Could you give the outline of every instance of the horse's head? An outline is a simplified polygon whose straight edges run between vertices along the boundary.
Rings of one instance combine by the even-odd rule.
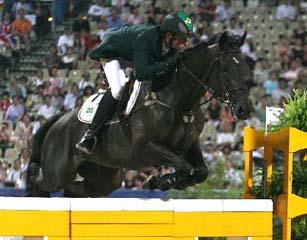
[[[209,85],[215,96],[216,97],[223,102],[228,103],[231,107],[232,110],[238,118],[242,120],[247,118],[249,115],[251,110],[251,106],[250,102],[248,98],[248,93],[246,83],[247,78],[250,76],[250,70],[241,53],[240,48],[244,42],[246,35],[246,31],[243,36],[237,36],[229,35],[225,31],[220,37],[216,49],[217,79],[211,81]]]

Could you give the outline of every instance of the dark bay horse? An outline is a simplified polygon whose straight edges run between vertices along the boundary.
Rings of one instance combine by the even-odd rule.
[[[61,189],[71,189],[74,185],[74,180],[77,173],[84,178],[81,186],[83,193],[79,190],[80,196],[104,196],[120,186],[120,168],[137,169],[164,164],[175,166],[176,172],[171,174],[167,174],[159,178],[152,178],[146,184],[147,188],[166,190],[172,188],[181,189],[202,182],[207,178],[208,170],[202,158],[198,137],[203,127],[204,117],[200,108],[200,101],[205,91],[211,91],[215,97],[229,104],[236,116],[240,119],[245,119],[249,116],[250,110],[245,80],[249,72],[248,65],[244,62],[240,49],[245,39],[246,33],[242,36],[230,36],[225,32],[220,37],[217,44],[209,46],[204,42],[184,52],[185,58],[179,65],[170,78],[167,86],[154,94],[143,90],[138,97],[135,108],[128,120],[124,120],[108,125],[93,155],[86,155],[76,150],[75,145],[86,128],[86,124],[78,122],[76,110],[63,115],[55,116],[42,126],[33,138],[32,150],[28,172],[28,190],[31,196],[46,196],[51,192]],[[127,122],[129,125],[129,135],[125,129]]]

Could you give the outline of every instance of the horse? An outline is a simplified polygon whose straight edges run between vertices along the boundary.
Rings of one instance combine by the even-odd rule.
[[[204,116],[200,107],[202,97],[206,91],[210,91],[214,97],[229,105],[238,119],[246,119],[251,111],[245,79],[249,73],[249,69],[243,58],[240,47],[244,42],[247,32],[242,36],[234,36],[224,32],[215,44],[211,45],[203,42],[183,51],[184,57],[175,70],[167,79],[163,79],[165,86],[157,92],[149,91],[142,87],[132,112],[128,118],[113,118],[107,125],[94,152],[90,155],[79,152],[75,147],[82,134],[86,129],[87,125],[78,121],[77,110],[54,116],[38,130],[32,141],[30,163],[27,174],[28,182],[27,188],[30,196],[48,196],[52,192],[64,189],[65,196],[86,197],[96,197],[105,196],[120,186],[120,170],[124,168],[137,170],[164,164],[172,165],[176,172],[150,179],[143,185],[150,189],[159,189],[163,191],[173,188],[182,189],[204,181],[208,174],[208,168],[203,160],[198,137],[203,128]],[[84,179],[76,185],[75,178],[77,173]]]

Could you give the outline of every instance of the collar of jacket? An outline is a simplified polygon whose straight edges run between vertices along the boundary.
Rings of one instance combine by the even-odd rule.
[[[162,56],[162,52],[163,42],[163,38],[161,28],[160,26],[157,26],[157,30],[156,28],[157,34],[157,38],[156,42],[157,40],[158,51],[160,56],[159,57],[161,60]]]

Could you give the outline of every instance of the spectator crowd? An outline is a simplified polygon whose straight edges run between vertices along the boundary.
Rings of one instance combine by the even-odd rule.
[[[233,116],[230,108],[214,99],[202,108],[206,119],[200,140],[204,161],[206,161],[210,170],[210,174],[214,175],[216,167],[222,165],[225,173],[223,178],[225,188],[237,188],[242,186],[244,161],[243,146],[243,128],[249,126],[258,129],[264,128],[266,106],[282,107],[285,100],[291,93],[294,88],[306,88],[307,82],[306,5],[305,1],[276,0],[272,1],[260,0],[196,0],[192,1],[178,0],[117,0],[109,1],[97,0],[87,1],[81,0],[51,1],[54,6],[44,4],[38,0],[0,0],[0,76],[1,80],[0,119],[0,187],[24,188],[29,157],[29,144],[33,135],[43,123],[56,113],[71,111],[80,107],[87,98],[100,89],[108,86],[96,63],[88,59],[88,53],[102,41],[105,32],[111,28],[118,28],[125,25],[144,24],[159,25],[166,14],[175,10],[184,10],[192,19],[194,27],[190,45],[203,41],[209,42],[217,37],[220,32],[226,30],[233,34],[243,35],[245,29],[249,29],[246,40],[241,49],[252,73],[247,80],[249,94],[253,104],[253,111],[247,121],[237,121]],[[37,41],[43,45],[47,34],[56,36],[56,40],[49,45],[47,53],[36,66],[37,70],[35,74],[27,74],[17,77],[12,73],[12,59],[20,60],[25,55],[39,50],[32,47],[32,42]],[[130,189],[140,189],[144,180],[150,175],[157,176],[174,171],[171,166],[158,166],[148,171],[140,172],[126,169],[122,186]],[[277,35],[276,41],[266,41],[268,33]],[[261,159],[263,154],[260,150],[254,153],[254,157]],[[264,9],[261,16],[257,11],[258,7]],[[210,98],[209,93],[205,93],[203,98]],[[264,23],[265,31],[260,30]],[[256,20],[260,24],[253,24]],[[266,24],[271,20],[273,24]]]

